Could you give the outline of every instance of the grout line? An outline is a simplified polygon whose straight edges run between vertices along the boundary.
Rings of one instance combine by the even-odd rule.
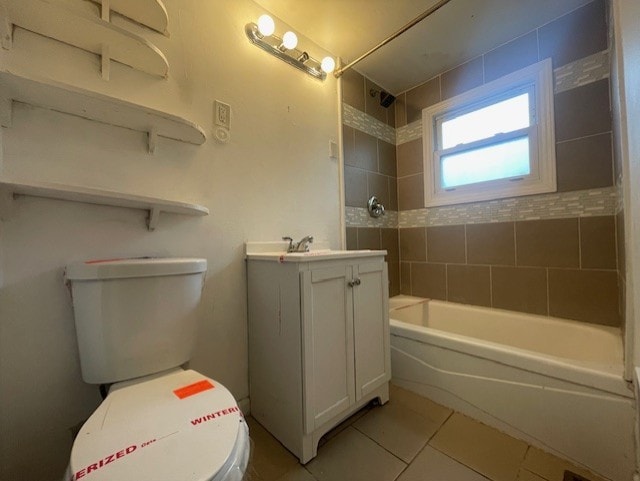
[[[493,284],[492,280],[493,272],[492,272],[494,266],[489,265],[489,277],[490,297],[490,307],[494,308],[493,293]]]
[[[612,135],[614,131],[608,130],[610,131],[605,131],[592,134],[586,135],[564,140],[556,141],[556,145],[561,144],[572,142],[585,139],[593,138],[599,136],[608,134]],[[612,185],[615,185],[615,181],[614,184]]]
[[[577,224],[578,230],[578,269],[582,269],[583,268],[582,251],[582,219],[578,218]]]
[[[445,300],[449,301],[449,294],[448,275],[448,265],[450,265],[446,263],[444,264],[445,268]]]
[[[394,479],[394,481],[399,479],[403,474],[409,467],[411,463],[408,463],[410,464],[405,463],[406,465]]]
[[[546,481],[552,481],[550,480],[549,480],[540,474],[533,471],[527,468],[521,467],[520,469],[530,473]],[[530,445],[529,447],[531,447]]]
[[[546,268],[557,270],[568,271],[574,271],[597,272],[605,272],[614,273],[618,271],[613,268],[583,268],[567,266],[546,266]],[[543,266],[526,266],[531,268],[540,267],[545,267]]]
[[[467,223],[463,224],[464,236],[465,259],[465,264],[469,265],[468,258],[468,248],[467,229]]]
[[[416,456],[414,456],[410,462],[407,462],[394,453],[390,451],[384,446],[375,439],[371,437],[366,433],[357,428],[353,422],[349,427],[346,428],[337,435],[334,437],[336,437],[340,434],[345,431],[349,428],[352,428],[373,442],[385,451],[403,463],[405,467],[398,476],[408,468],[410,464],[414,461]],[[378,406],[379,408],[383,408],[383,406]]]
[[[451,418],[457,411],[454,410],[445,406],[443,407],[445,407],[451,411],[451,412],[447,417],[440,425],[434,434],[430,439],[431,440],[440,430]],[[427,399],[429,398],[424,398]]]
[[[452,455],[443,451],[432,445],[429,445],[431,448],[452,460],[456,463],[467,468],[467,469],[476,473],[488,481],[490,481],[490,478],[473,467],[468,465],[463,461],[456,458]]]
[[[425,237],[424,248],[425,258],[425,262],[429,263],[429,257],[428,242],[427,238],[428,234],[428,228],[429,227],[426,226],[422,227],[424,229]]]
[[[610,136],[611,144],[611,167],[612,185],[617,187],[616,170],[616,154],[615,149],[616,141],[615,136],[613,132],[613,127]],[[611,104],[610,106],[610,113],[612,117],[613,111]],[[613,126],[615,122],[613,118],[610,119]],[[610,105],[613,100],[610,97]],[[620,163],[622,164],[622,160]]]
[[[513,231],[514,251],[514,267],[519,267],[518,262],[518,258],[517,237],[517,230],[516,225],[517,221],[513,221]]]
[[[526,460],[526,458],[528,454],[530,449],[531,449],[531,445],[529,444],[527,444],[527,449],[525,450],[525,454],[523,461],[523,463],[525,458]]]
[[[546,314],[547,316],[551,316],[550,305],[550,295],[549,274],[549,268],[545,266],[546,280],[546,295],[547,299],[546,308],[547,312]]]
[[[618,215],[613,215],[614,229],[614,248],[615,252],[616,270],[620,276],[620,267],[619,250],[618,227],[618,221],[619,223]]]

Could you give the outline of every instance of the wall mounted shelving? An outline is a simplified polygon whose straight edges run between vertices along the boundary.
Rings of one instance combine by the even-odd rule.
[[[158,0],[92,0],[96,3],[102,5],[103,10],[102,19],[107,20],[104,10],[111,10],[138,23],[158,32],[168,36],[168,17],[166,9],[162,1]]]
[[[178,116],[146,107],[103,94],[47,79],[38,78],[24,74],[0,70],[0,125],[10,128],[12,119],[12,100],[61,112],[112,125],[128,128],[148,134],[149,151],[154,152],[158,136],[198,145],[203,144],[206,139],[203,129],[196,124]]]
[[[145,210],[149,212],[147,223],[148,230],[153,231],[157,227],[161,212],[195,216],[205,216],[209,214],[209,210],[201,205],[159,198],[135,195],[99,189],[50,183],[42,183],[34,182],[28,183],[9,181],[0,181],[0,212],[5,216],[9,215],[14,197],[22,195],[71,201],[76,202]]]
[[[146,39],[110,23],[110,13],[115,12],[167,36],[167,12],[161,0],[92,0],[101,9],[70,9],[62,3],[45,0],[1,0],[0,12],[4,18],[0,22],[0,40],[4,49],[12,49],[14,25],[101,56],[103,78],[108,80],[111,59],[143,72],[162,77],[168,76],[168,63],[162,52]],[[11,127],[13,119],[13,102],[19,102],[141,132],[147,134],[149,152],[154,153],[158,136],[198,145],[206,141],[204,130],[195,123],[178,116],[134,103],[124,99],[24,72],[20,68],[0,67],[0,126]],[[29,196],[136,209],[148,211],[147,228],[152,231],[157,227],[161,212],[195,216],[209,215],[209,210],[201,205],[161,198],[143,196],[88,187],[49,183],[0,180],[0,217],[9,216],[16,196]]]
[[[168,76],[169,66],[163,53],[154,45],[144,38],[98,17],[66,8],[58,4],[42,0],[6,0],[6,18],[0,27],[4,29],[2,33],[2,46],[6,49],[11,48],[12,42],[13,25],[62,42],[101,56],[103,77],[109,78],[109,60],[114,60],[149,74],[164,77]],[[120,6],[123,2],[117,1],[115,6]],[[107,0],[103,0],[106,12]],[[133,15],[140,9],[134,8]]]

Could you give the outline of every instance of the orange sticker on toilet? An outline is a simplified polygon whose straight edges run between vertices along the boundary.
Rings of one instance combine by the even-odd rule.
[[[180,399],[183,399],[188,397],[213,388],[216,387],[208,380],[203,380],[177,389],[173,391],[176,396]]]

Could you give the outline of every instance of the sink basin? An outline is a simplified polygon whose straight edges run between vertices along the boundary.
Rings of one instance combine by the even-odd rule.
[[[311,250],[307,252],[300,252],[282,253],[282,255],[288,256],[301,257],[318,256],[327,255],[331,253],[346,252],[348,251],[333,251],[330,249],[319,249],[317,250]]]
[[[255,259],[268,260],[280,262],[303,262],[323,260],[338,259],[348,257],[361,257],[387,255],[385,250],[334,250],[326,248],[320,248],[312,249],[307,252],[286,252],[286,243],[282,242],[248,242],[245,247],[245,252],[248,259]]]
[[[300,252],[284,253],[283,255],[286,257],[309,257],[330,256],[334,257],[337,256],[351,256],[366,253],[378,253],[381,251],[361,250],[339,250],[321,249],[319,250],[313,250],[306,252]]]
[[[382,250],[314,250],[307,252],[295,252],[291,253],[281,252],[246,253],[249,259],[256,259],[271,260],[281,262],[299,262],[334,259],[353,257],[361,257],[386,255],[386,251]]]

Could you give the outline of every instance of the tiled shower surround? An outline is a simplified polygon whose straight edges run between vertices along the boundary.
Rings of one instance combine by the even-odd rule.
[[[615,216],[591,217],[425,227],[400,229],[401,291],[417,296],[559,317],[611,325],[619,325],[615,222]]]
[[[623,243],[619,242],[621,215],[617,210],[609,90],[609,63],[605,0],[597,0],[399,95],[394,105],[384,112],[370,92],[381,89],[354,71],[345,74],[343,91],[347,248],[383,248],[389,250],[390,294],[407,294],[612,325],[621,325],[618,266],[624,254]],[[421,111],[427,107],[546,58],[553,60],[557,179],[557,193],[424,209],[424,192]],[[375,194],[391,212],[383,219],[371,219],[365,211],[366,199]]]

